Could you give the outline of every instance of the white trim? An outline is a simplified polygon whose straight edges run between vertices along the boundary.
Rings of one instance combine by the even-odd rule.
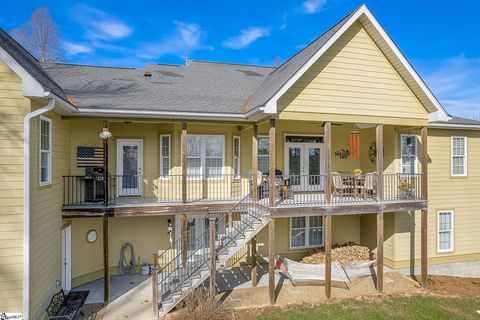
[[[466,177],[468,174],[468,140],[466,136],[451,136],[450,160],[451,176],[456,177]],[[464,164],[464,173],[462,174],[454,174],[453,171],[453,156],[454,158],[453,151],[453,142],[454,138],[459,138],[464,139],[464,153],[463,157],[464,161],[463,166]]]
[[[454,252],[454,228],[455,230],[454,223],[454,210],[441,210],[437,211],[437,252],[440,253],[450,252]],[[440,231],[440,218],[439,220],[440,213],[449,213],[451,218],[450,241],[451,246],[450,248],[441,250],[440,247],[440,235],[439,237]],[[443,232],[449,232],[447,231],[443,230],[445,231]]]
[[[232,143],[232,162],[233,160],[232,167],[235,180],[241,177],[241,140],[240,136],[233,136]],[[238,156],[235,156],[235,140],[238,140]],[[238,160],[238,174],[235,173],[235,167],[236,157]]]
[[[172,156],[171,147],[171,135],[169,134],[161,134],[160,137],[160,150],[159,154],[160,164],[159,173],[160,171],[160,177],[163,179],[169,179],[170,170],[171,166],[171,154]],[[164,156],[162,155],[163,145],[163,139],[164,137],[168,137],[168,156]],[[169,168],[167,173],[163,172],[163,158],[168,158],[168,164],[169,162],[168,168]]]
[[[29,316],[30,278],[30,206],[31,183],[30,152],[30,144],[31,136],[30,138],[31,119],[54,109],[55,105],[55,100],[50,98],[47,105],[41,108],[27,114],[24,118],[24,178],[23,191],[23,216],[24,220],[23,231],[23,287],[22,296],[23,306],[22,311],[24,320],[28,320]]]
[[[39,175],[39,185],[42,186],[51,185],[52,183],[52,171],[53,167],[52,162],[52,140],[53,142],[52,135],[52,125],[53,123],[51,119],[40,115],[39,120]],[[42,166],[42,155],[45,151],[41,149],[42,129],[42,121],[45,121],[49,123],[49,138],[48,145],[49,143],[48,158],[48,172],[47,181],[42,182],[41,172]]]
[[[29,73],[14,59],[2,48],[0,46],[0,60],[2,61],[19,76],[22,80],[22,94],[27,97],[45,97],[45,91],[36,79]]]
[[[474,125],[460,124],[440,123],[430,123],[429,126],[429,128],[448,129],[455,129],[474,130],[480,130],[480,125]]]
[[[417,174],[418,172],[418,161],[419,163],[418,154],[418,139],[417,135],[413,134],[401,134],[400,137],[400,168],[399,172],[402,174],[404,174],[402,171],[403,166],[402,147],[402,138],[405,137],[413,137],[415,142],[415,157],[414,170],[413,174]]]
[[[424,92],[428,98],[437,109],[439,113],[432,116],[432,120],[447,120],[451,119],[435,97],[398,48],[365,5],[362,5],[348,20],[300,69],[265,103],[264,112],[268,114],[277,114],[277,101],[329,48],[338,40],[349,27],[363,15],[370,21],[393,52],[420,87]]]
[[[289,231],[289,250],[308,249],[320,247],[324,246],[325,240],[325,231],[324,233],[325,227],[324,229],[325,221],[325,216],[321,216],[320,215],[316,216],[306,216],[290,217],[289,223],[288,233]],[[294,246],[292,246],[292,238],[291,234],[292,224],[292,218],[305,218],[305,243],[309,243],[309,228],[310,230],[309,222],[309,218],[311,217],[321,217],[322,221],[322,225],[321,228],[322,232],[322,236],[321,243],[317,245]]]
[[[225,145],[226,135],[218,134],[198,134],[190,133],[192,134],[187,133],[187,145],[188,143],[188,137],[196,136],[203,137],[222,137],[222,172],[219,174],[223,176],[225,173],[225,156],[226,158]],[[204,143],[202,142],[200,158],[200,171],[201,171],[198,175],[194,174],[188,174],[188,165],[187,168],[187,179],[201,179],[200,177],[205,178],[206,173],[205,172],[205,158],[206,160],[205,152]],[[208,177],[208,179],[220,179],[223,177]],[[189,156],[188,153],[188,147],[187,150],[187,161]],[[182,142],[180,152],[183,147]]]

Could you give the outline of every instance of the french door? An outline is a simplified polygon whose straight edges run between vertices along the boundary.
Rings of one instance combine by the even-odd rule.
[[[142,169],[143,157],[143,140],[135,140],[119,139],[117,142],[117,194],[120,196],[142,196],[142,177],[143,173]]]
[[[323,176],[323,143],[286,143],[285,146],[286,157],[285,162],[286,176],[290,179],[290,184],[295,191],[318,191],[323,190],[324,179]]]

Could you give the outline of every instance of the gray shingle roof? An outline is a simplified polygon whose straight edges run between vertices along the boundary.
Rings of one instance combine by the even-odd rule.
[[[73,98],[78,107],[93,108],[140,110],[227,113],[245,113],[249,100],[255,89],[274,68],[270,67],[198,61],[187,61],[186,65],[167,65],[155,64],[149,65],[147,69],[151,71],[152,77],[144,77],[144,69],[102,67],[52,63],[42,64],[48,73],[60,84],[68,96]]]
[[[65,100],[66,96],[62,89],[50,76],[42,67],[38,60],[34,57],[18,43],[6,32],[0,28],[0,47],[2,48],[24,69],[46,90],[54,93]]]
[[[250,106],[250,110],[263,105],[280,90],[281,87],[304,65],[323,47],[326,43],[348,20],[358,9],[356,9],[311,43],[273,71],[257,88],[254,95]]]

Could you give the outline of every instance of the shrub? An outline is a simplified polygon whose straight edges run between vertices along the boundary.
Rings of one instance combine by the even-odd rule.
[[[202,287],[196,289],[185,298],[184,303],[184,312],[183,316],[187,319],[196,320],[222,320],[227,318],[227,313],[224,307],[215,297],[211,297],[206,290]]]

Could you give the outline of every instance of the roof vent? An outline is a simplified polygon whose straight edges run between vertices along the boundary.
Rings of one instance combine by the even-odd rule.
[[[151,71],[152,67],[151,64],[148,64],[145,69],[144,73],[144,77],[150,77],[152,76],[152,72]]]

